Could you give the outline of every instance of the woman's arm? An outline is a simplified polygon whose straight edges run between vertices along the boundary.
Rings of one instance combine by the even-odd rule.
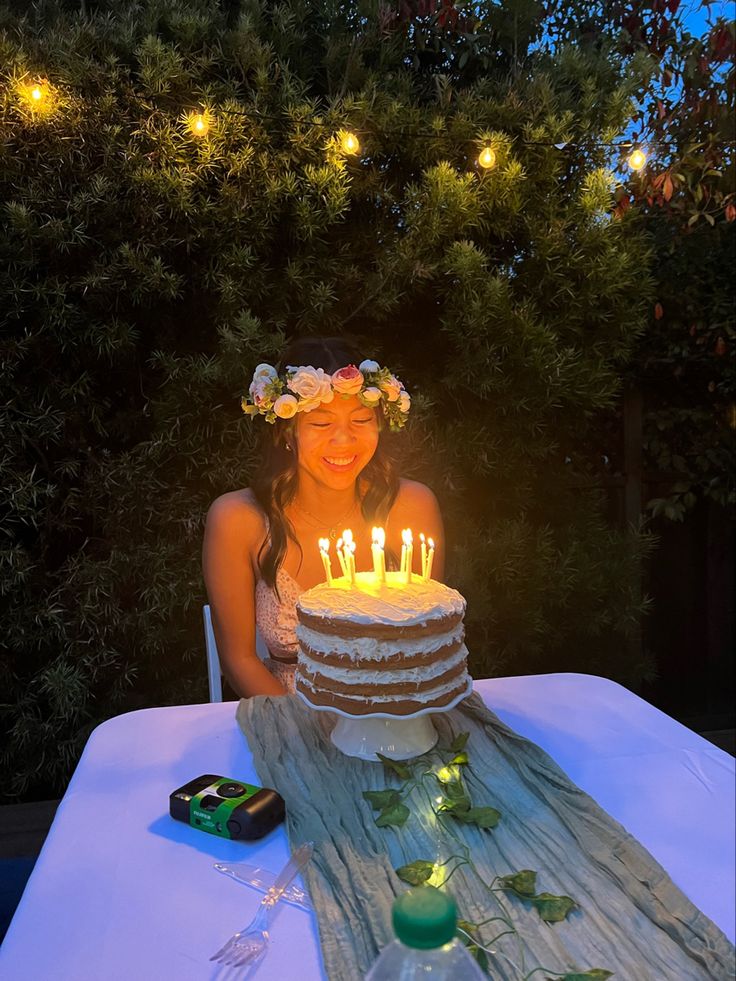
[[[257,657],[255,642],[255,582],[251,559],[263,535],[263,520],[256,508],[249,505],[240,493],[225,494],[212,503],[207,516],[203,547],[203,571],[222,673],[235,692],[242,697],[257,695],[284,695],[286,690]]]
[[[392,545],[398,556],[401,552],[401,529],[411,528],[413,536],[413,567],[415,574],[421,574],[421,544],[419,536],[422,532],[426,539],[432,538],[435,544],[431,578],[443,582],[445,562],[446,545],[443,521],[437,500],[430,488],[419,482],[401,479],[399,492],[390,513],[389,529]]]

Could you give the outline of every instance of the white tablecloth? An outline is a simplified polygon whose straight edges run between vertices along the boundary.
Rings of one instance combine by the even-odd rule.
[[[213,870],[213,862],[248,862],[277,871],[289,856],[283,826],[259,842],[235,842],[208,835],[169,818],[168,793],[203,772],[257,782],[248,747],[234,720],[235,702],[148,709],[113,718],[93,731],[63,800],[0,951],[0,978],[4,981],[78,981],[199,979],[235,977],[209,963],[208,957],[233,932],[249,921],[261,895]],[[734,933],[734,759],[617,684],[601,678],[573,673],[477,681],[474,688],[506,724],[546,749],[570,777],[646,846],[693,902],[733,940]],[[323,977],[314,916],[282,903],[273,926],[271,950],[254,974],[257,978],[308,981]]]

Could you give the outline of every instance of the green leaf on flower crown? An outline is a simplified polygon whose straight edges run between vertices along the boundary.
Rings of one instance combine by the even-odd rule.
[[[401,761],[394,760],[380,753],[376,753],[377,756],[386,767],[391,770],[404,780],[410,779],[411,775],[411,770],[406,764]]]
[[[604,981],[613,976],[612,972],[600,968],[596,968],[585,972],[575,972],[566,974],[561,978],[558,977],[554,979],[548,977],[545,981]]]
[[[364,791],[362,794],[363,798],[371,804],[374,810],[380,810],[390,805],[400,801],[400,795],[396,789],[387,788],[383,790],[371,791]]]
[[[412,885],[420,885],[426,882],[432,875],[434,868],[434,863],[424,860],[416,860],[408,864],[400,867],[395,870],[398,877]]]
[[[450,747],[450,750],[455,753],[459,752],[463,750],[469,738],[469,732],[464,732],[455,737]]]
[[[457,753],[453,759],[451,760],[451,764],[465,765],[469,763],[469,758],[467,752],[463,752]]]
[[[472,823],[483,829],[495,828],[501,819],[501,813],[493,807],[487,806],[481,807],[472,807],[465,811],[461,810],[454,814],[457,818],[465,823]]]
[[[500,877],[500,884],[502,888],[511,890],[521,896],[529,898],[534,896],[536,891],[536,871],[526,869]]]
[[[529,901],[534,905],[538,912],[541,919],[547,922],[559,922],[563,921],[571,910],[575,908],[577,904],[570,897],[562,895],[555,895],[545,892],[535,896],[529,897]]]
[[[385,806],[375,821],[377,827],[398,826],[402,826],[406,821],[410,813],[409,808],[402,803],[398,802]]]

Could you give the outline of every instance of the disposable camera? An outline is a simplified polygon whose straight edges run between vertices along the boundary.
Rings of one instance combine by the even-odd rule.
[[[169,799],[171,816],[198,829],[224,838],[249,840],[261,838],[285,818],[285,806],[283,798],[274,790],[211,774],[205,774],[194,779],[172,793]]]

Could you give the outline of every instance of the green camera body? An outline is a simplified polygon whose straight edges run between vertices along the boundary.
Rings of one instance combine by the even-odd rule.
[[[169,799],[171,816],[198,829],[224,838],[248,840],[261,838],[284,819],[285,807],[283,799],[276,791],[211,774],[204,774],[189,782],[172,793]]]

